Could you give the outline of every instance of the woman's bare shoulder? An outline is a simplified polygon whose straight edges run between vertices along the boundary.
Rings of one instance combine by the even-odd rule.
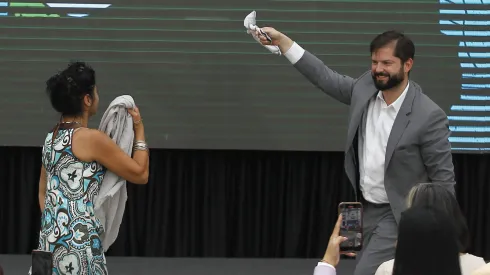
[[[89,141],[94,141],[101,138],[107,138],[108,136],[103,132],[97,129],[85,128],[79,128],[75,130],[75,132],[74,136],[77,136],[78,139],[81,139]]]
[[[108,142],[106,141],[111,139],[104,133],[96,129],[84,128],[79,128],[75,130],[73,135],[72,146],[72,150],[76,157],[83,161],[90,162],[95,160],[97,153],[100,142],[101,143]]]

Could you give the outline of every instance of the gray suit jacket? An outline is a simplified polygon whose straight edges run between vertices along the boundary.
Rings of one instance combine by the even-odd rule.
[[[386,149],[384,183],[393,213],[398,223],[402,211],[406,210],[406,198],[411,188],[419,182],[436,182],[445,185],[453,192],[455,183],[450,143],[448,139],[450,134],[448,120],[444,111],[428,97],[423,93],[421,87],[411,80],[410,85],[404,101],[395,120]],[[350,105],[349,112],[349,122],[345,152],[345,167],[346,173],[358,196],[358,178],[357,143],[356,136],[360,127],[364,128],[369,100],[379,92],[375,87],[370,71],[365,73],[356,79],[338,73],[325,66],[322,61],[307,51],[305,51],[304,56],[293,66],[300,72],[312,83],[329,95],[341,102]]]

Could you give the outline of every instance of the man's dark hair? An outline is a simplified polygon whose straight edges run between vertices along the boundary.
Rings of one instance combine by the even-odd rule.
[[[394,30],[390,30],[376,36],[372,41],[370,45],[370,52],[371,54],[376,51],[393,43],[395,47],[394,50],[394,56],[401,59],[402,63],[405,63],[409,58],[414,59],[415,52],[415,48],[414,44],[410,38],[402,33]]]

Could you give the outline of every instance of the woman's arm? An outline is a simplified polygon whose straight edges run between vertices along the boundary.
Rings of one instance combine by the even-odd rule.
[[[119,176],[135,184],[146,184],[148,180],[149,170],[149,160],[148,151],[134,150],[132,159],[108,136],[100,131],[93,131],[92,136],[93,145],[91,146],[94,160],[101,164],[109,170]],[[145,140],[140,138],[138,141]]]
[[[149,157],[148,150],[140,150],[134,146],[133,150],[133,154],[132,158],[127,155],[109,136],[102,132],[97,130],[90,130],[90,135],[88,139],[88,147],[90,151],[91,158],[99,163],[115,174],[135,184],[145,184],[148,182],[149,170]],[[133,117],[134,125],[135,141],[145,141],[144,126],[140,116],[139,111],[136,107],[134,110],[128,110]]]
[[[40,175],[39,184],[39,188],[38,195],[39,203],[41,211],[42,212],[44,211],[45,201],[45,197],[47,185],[47,178],[46,171],[43,165],[42,164]]]

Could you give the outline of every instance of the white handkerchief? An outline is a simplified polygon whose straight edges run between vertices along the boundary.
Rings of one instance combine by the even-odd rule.
[[[260,29],[256,24],[256,11],[252,11],[250,14],[245,17],[244,21],[244,25],[247,30],[247,33],[252,35],[253,38],[259,43],[260,43],[260,38],[256,35],[255,30]],[[278,46],[270,45],[262,45],[274,54],[280,55],[282,54]]]

